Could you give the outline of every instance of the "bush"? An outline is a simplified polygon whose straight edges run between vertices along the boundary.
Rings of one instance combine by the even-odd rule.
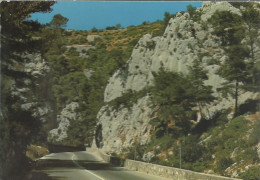
[[[243,135],[244,132],[247,131],[247,121],[243,118],[245,117],[240,116],[236,118],[231,120],[231,121],[228,125],[228,126],[225,130],[223,134],[223,139],[233,138],[237,138],[242,135]]]
[[[98,32],[98,29],[94,27],[90,30],[93,32]]]
[[[182,146],[182,156],[184,161],[187,162],[194,162],[199,159],[202,155],[204,151],[204,147],[198,143],[197,137],[193,135],[191,135],[186,138]]]
[[[250,164],[258,163],[259,161],[259,159],[256,147],[249,147],[251,148],[246,148],[246,149],[242,151],[244,152],[237,157],[237,161],[246,160],[248,161],[246,162],[250,162]]]
[[[251,134],[250,135],[248,143],[252,146],[252,145],[256,145],[259,141],[260,143],[260,121],[258,121],[255,125]]]
[[[225,169],[227,169],[231,164],[232,166],[233,162],[231,158],[227,157],[221,157],[217,162],[217,171],[221,173],[222,174],[224,173]]]
[[[260,172],[259,174],[260,170],[260,166],[254,166],[250,168],[248,168],[250,169],[240,175],[239,178],[241,178],[245,180],[259,180],[260,178]]]
[[[126,158],[131,159],[139,160],[140,161],[144,161],[142,160],[143,154],[144,154],[146,149],[147,149],[147,146],[145,145],[136,144],[138,143],[136,141],[135,145],[130,148],[128,153],[126,157]]]

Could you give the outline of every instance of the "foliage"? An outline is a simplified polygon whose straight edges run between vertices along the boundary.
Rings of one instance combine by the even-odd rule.
[[[95,27],[94,27],[90,30],[93,32],[98,32],[98,29]]]
[[[135,160],[142,161],[142,158],[144,153],[147,148],[145,145],[136,144],[138,143],[136,142],[128,151],[126,158]]]
[[[44,28],[37,35],[42,37],[42,42],[46,48],[43,50],[44,56],[51,68],[49,83],[50,90],[49,95],[51,95],[55,105],[56,114],[60,113],[67,103],[72,101],[77,102],[81,105],[77,110],[81,117],[76,121],[72,121],[68,133],[68,138],[61,143],[66,144],[72,144],[79,145],[91,143],[96,123],[96,115],[100,109],[104,104],[104,100],[103,93],[108,80],[114,73],[118,69],[126,67],[125,64],[131,54],[133,48],[141,36],[147,33],[158,32],[158,27],[160,27],[160,22],[155,23],[130,27],[125,30],[103,31],[103,32],[96,30],[94,34],[102,36],[102,38],[98,38],[91,42],[83,41],[88,34],[93,34],[93,32],[79,31],[73,31],[69,34],[60,29]],[[114,107],[122,105],[130,107],[140,97],[144,96],[145,92],[138,92],[135,96],[135,92],[127,93],[125,97],[122,97],[110,103]],[[85,58],[79,57],[79,53],[73,46],[74,43],[88,45],[90,44],[96,47],[83,52],[89,57]],[[90,72],[90,76],[86,77],[83,73]],[[131,102],[123,98],[131,98]],[[67,49],[68,44],[73,47]],[[115,27],[119,28],[119,24]],[[124,42],[120,40],[124,38]]]
[[[182,145],[182,156],[184,161],[187,162],[195,162],[201,157],[205,150],[205,148],[201,145],[197,143],[198,141],[196,136],[192,135],[187,137]]]
[[[129,90],[121,96],[109,102],[109,107],[113,107],[111,108],[114,109],[118,110],[120,108],[126,108],[130,109],[136,102],[137,104],[137,100],[143,97],[149,93],[149,88],[146,88],[142,90],[137,92],[138,91]]]
[[[219,173],[224,174],[225,169],[228,168],[232,163],[233,165],[233,162],[231,158],[225,157],[221,157],[217,162],[217,168],[218,172],[221,172]]]
[[[167,135],[169,132],[168,124],[174,121],[175,125],[176,126],[181,128],[183,132],[177,132],[177,134],[182,133],[187,133],[189,126],[189,122],[186,121],[192,117],[189,117],[192,113],[191,107],[193,106],[193,103],[189,100],[191,96],[189,89],[189,85],[184,77],[176,73],[169,72],[165,72],[162,70],[155,75],[154,82],[154,87],[152,91],[152,97],[154,104],[159,106],[158,115],[159,113],[158,119],[152,120],[154,124],[157,120],[157,126],[162,128]]]
[[[54,96],[57,97],[57,98],[56,102],[58,103],[58,107],[63,107],[65,103],[66,104],[73,101],[81,99],[83,99],[85,94],[84,89],[85,88],[87,88],[87,82],[85,77],[82,72],[72,72],[65,75],[60,78],[56,85],[53,85],[53,88]]]
[[[174,124],[172,131],[176,136],[183,134],[187,134],[190,128],[190,124],[189,120],[194,119],[196,112],[192,109],[199,104],[200,109],[201,106],[209,103],[214,99],[212,95],[212,91],[210,86],[205,86],[203,80],[207,79],[206,71],[197,63],[192,67],[190,67],[191,71],[189,75],[185,77],[179,74],[171,72],[166,72],[162,70],[158,73],[154,73],[154,86],[152,89],[152,98],[155,105],[159,107],[158,113],[158,117],[151,121],[152,124],[160,128],[161,132],[169,133],[169,129],[168,124],[173,122]],[[164,134],[158,134],[159,136]]]
[[[3,53],[1,53],[1,60],[6,61],[13,57],[18,61],[18,57],[14,53],[10,53],[12,52],[21,53],[25,51],[32,51],[36,49],[36,46],[34,46],[35,41],[32,40],[29,33],[36,31],[40,28],[40,24],[34,21],[26,21],[26,18],[30,16],[30,13],[40,12],[48,12],[51,10],[50,6],[56,2],[29,2],[23,1],[25,2],[1,2],[1,6],[0,10],[1,16],[1,27],[2,25],[1,34],[1,42],[2,46],[1,48]],[[3,71],[7,69],[3,65]],[[19,38],[23,41],[18,41]],[[11,63],[10,61],[7,63]]]
[[[106,27],[106,30],[117,30],[121,28],[121,26],[122,25],[118,24],[115,26],[110,26]]]
[[[173,14],[168,13],[170,12],[165,12],[164,15],[163,23],[164,25],[162,32],[162,35],[165,30],[168,24],[170,19],[175,17],[177,15]]]
[[[260,169],[260,167],[258,166],[255,166],[251,167],[245,172],[240,175],[239,178],[241,178],[245,180],[259,180],[260,178],[260,173],[259,175]]]
[[[242,26],[242,20],[241,16],[232,13],[228,11],[218,11],[213,14],[213,16],[208,20],[214,27],[214,34],[215,34],[221,38],[222,44],[224,46],[228,45],[232,45],[239,44],[245,34],[244,35],[245,30]]]
[[[62,28],[66,27],[66,25],[69,20],[68,18],[64,17],[60,14],[56,14],[55,16],[54,14],[52,21],[48,24],[46,25],[49,26],[50,28],[59,29],[57,28]]]
[[[200,57],[199,60],[194,60],[192,65],[189,68],[190,74],[183,76],[179,74],[161,71],[154,74],[154,87],[151,88],[149,93],[152,98],[154,106],[157,110],[154,114],[151,123],[155,128],[151,141],[145,152],[154,151],[156,156],[152,158],[152,162],[169,166],[180,167],[180,141],[182,141],[182,168],[204,172],[205,170],[212,169],[216,172],[227,175],[225,169],[229,167],[236,161],[238,167],[243,164],[257,164],[259,161],[255,146],[259,141],[259,122],[251,123],[235,111],[235,118],[230,120],[226,117],[231,113],[231,109],[221,112],[215,112],[210,121],[203,119],[194,127],[186,126],[186,124],[176,124],[177,120],[184,122],[194,118],[195,107],[205,106],[215,100],[212,94],[212,87],[204,85],[204,82],[207,78],[207,71],[204,69]],[[259,64],[254,61],[254,48],[257,42],[252,40],[259,18],[256,9],[249,9],[254,7],[249,5],[241,8],[242,16],[236,15],[226,11],[216,12],[211,19],[207,22],[213,24],[213,34],[217,35],[222,41],[222,47],[227,58],[225,62],[221,63],[216,59],[210,63],[220,65],[218,74],[227,80],[220,92],[224,94],[233,96],[236,101],[245,88],[249,89],[259,83],[255,75],[259,73],[258,69]],[[191,18],[195,21],[199,21],[200,12],[196,12],[192,7],[189,8]],[[257,177],[255,169],[251,172],[247,172],[247,176]],[[255,111],[249,111],[245,108],[242,114],[247,113],[255,113]],[[187,133],[184,132],[183,127],[187,127]],[[184,111],[186,116],[185,118],[181,118]],[[231,156],[236,149],[237,155]],[[173,156],[167,153],[172,150]],[[169,18],[169,13],[164,16]],[[248,104],[243,105],[248,107]],[[246,178],[243,173],[243,178]],[[251,24],[255,22],[254,26]],[[160,148],[155,147],[160,146]]]
[[[188,5],[187,8],[187,10],[190,15],[190,17],[193,17],[196,11],[196,7],[191,6],[193,5]]]
[[[247,82],[251,75],[250,74],[252,67],[245,59],[250,57],[250,50],[246,45],[241,42],[246,36],[246,30],[244,25],[243,25],[246,21],[250,19],[250,14],[245,20],[240,16],[227,11],[219,12],[217,11],[211,18],[209,21],[215,26],[214,33],[221,38],[223,46],[228,46],[225,48],[225,52],[228,58],[226,60],[219,70],[218,74],[227,80],[227,81],[223,83],[223,87],[220,89],[225,95],[229,94],[232,95],[235,101],[235,108],[234,117],[238,116],[238,103],[239,91],[243,88],[243,83]]]
[[[202,107],[205,106],[216,99],[215,98],[213,95],[213,93],[212,86],[206,85],[205,86],[205,81],[208,79],[207,72],[203,67],[201,62],[198,60],[194,60],[191,67],[190,65],[189,68],[189,73],[188,77],[190,82],[192,82],[193,88],[193,99],[194,97],[193,101],[194,101],[198,104],[200,112],[201,116],[202,114]]]
[[[249,137],[249,141],[248,139],[250,145],[252,146],[255,145],[260,142],[260,121],[258,121],[253,128],[252,132]]]
[[[34,82],[34,79],[28,74],[22,71],[23,67],[22,63],[26,60],[20,57],[22,53],[29,52],[36,52],[40,49],[36,46],[37,42],[31,38],[31,35],[39,30],[40,24],[34,21],[26,21],[26,18],[30,16],[30,13],[41,12],[49,12],[54,2],[39,2],[1,2],[1,6],[0,10],[1,14],[1,45],[2,50],[1,57],[1,65],[2,75],[8,80],[1,82],[1,92],[2,96],[1,103],[0,126],[0,164],[1,162],[0,169],[1,179],[7,179],[20,180],[25,179],[26,174],[30,167],[29,162],[25,154],[27,145],[31,143],[38,134],[41,124],[39,119],[35,119],[30,111],[21,110],[21,100],[19,97],[11,95],[12,87],[14,83],[21,87],[25,86],[24,79],[26,77]],[[14,67],[15,63],[20,64],[21,68],[8,68],[10,67]]]
[[[30,145],[27,147],[26,156],[32,160],[36,160],[48,154],[49,153],[47,148],[39,146],[31,145]]]
[[[198,21],[196,22],[200,21],[200,18],[202,14],[203,13],[199,10],[196,11],[196,7],[191,6],[193,5],[188,5],[187,8],[188,13],[190,14],[190,18],[194,21]]]
[[[157,149],[154,150],[156,155],[161,151],[163,151],[167,150],[175,144],[175,140],[173,136],[166,135],[162,137],[158,137],[154,134],[152,137],[151,142],[149,145],[151,147],[158,146],[161,148],[159,148],[157,153]]]

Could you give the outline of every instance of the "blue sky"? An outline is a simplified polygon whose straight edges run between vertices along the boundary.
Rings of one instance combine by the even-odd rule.
[[[53,11],[50,13],[39,13],[31,14],[33,20],[37,20],[41,23],[46,23],[51,21],[52,17],[56,14],[60,14],[65,17],[69,18],[69,22],[67,24],[67,29],[84,30],[89,30],[95,27],[99,29],[104,29],[108,26],[114,26],[117,24],[121,24],[122,27],[127,27],[131,25],[138,25],[145,21],[153,22],[157,20],[162,20],[166,11],[170,12],[171,14],[182,11],[186,11],[186,6],[190,4],[196,7],[200,7],[202,4],[202,2],[182,2],[156,1],[158,2],[150,1],[136,1],[134,2],[126,1],[66,1],[59,1],[52,7]]]

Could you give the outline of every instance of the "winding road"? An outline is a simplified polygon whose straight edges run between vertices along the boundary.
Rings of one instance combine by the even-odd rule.
[[[167,179],[160,177],[148,175],[140,172],[128,170],[124,168],[120,167],[116,167],[109,164],[105,162],[99,157],[93,153],[82,151],[80,152],[71,152],[53,153],[45,156],[40,159],[37,170],[38,171],[47,175],[52,179],[63,180],[167,180]]]

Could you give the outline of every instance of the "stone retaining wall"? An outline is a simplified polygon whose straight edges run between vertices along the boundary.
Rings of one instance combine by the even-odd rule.
[[[137,171],[145,173],[152,175],[159,176],[171,179],[178,180],[240,180],[242,179],[230,178],[231,177],[218,176],[214,175],[195,172],[193,171],[176,168],[159,165],[137,161],[127,159],[125,160],[119,159],[119,158],[108,155],[99,149],[95,148],[95,149],[91,148],[87,148],[86,151],[98,154],[103,160],[111,164],[118,166],[122,166],[127,169],[135,171]]]
[[[238,180],[238,179],[220,176],[213,175],[195,172],[187,170],[170,167],[158,165],[142,162],[126,159],[124,165],[124,167],[130,170],[132,170],[146,173],[152,175],[159,176],[176,180]]]

